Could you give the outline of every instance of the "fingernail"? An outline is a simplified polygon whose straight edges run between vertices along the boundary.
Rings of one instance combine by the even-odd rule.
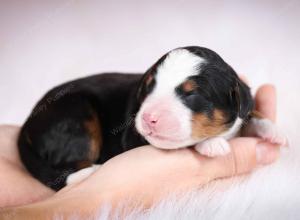
[[[277,157],[277,152],[274,146],[269,146],[271,145],[263,142],[262,143],[258,143],[258,144],[256,147],[256,159],[258,164],[262,165],[266,165],[272,163]]]

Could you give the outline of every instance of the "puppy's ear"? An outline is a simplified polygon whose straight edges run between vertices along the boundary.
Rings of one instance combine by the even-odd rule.
[[[244,119],[250,115],[254,108],[254,101],[251,95],[250,89],[243,81],[238,78],[237,77],[236,83],[231,95],[235,102],[238,114],[239,117]]]
[[[168,54],[168,53],[163,56],[153,65],[149,68],[143,76],[141,80],[137,91],[137,95],[136,97],[139,102],[142,103],[142,102],[147,95],[152,91],[156,83],[155,78],[158,66],[165,60]]]
[[[153,73],[152,75],[150,71],[147,71],[143,76],[139,84],[139,85],[136,96],[137,100],[141,103],[147,94],[153,89],[154,83],[154,78]]]

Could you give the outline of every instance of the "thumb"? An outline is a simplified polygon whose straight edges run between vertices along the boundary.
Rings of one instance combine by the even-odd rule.
[[[279,147],[263,141],[261,139],[255,138],[242,137],[230,140],[231,149],[231,153],[225,156],[214,158],[209,161],[211,168],[213,176],[211,177],[214,179],[232,176],[235,175],[247,173],[254,169],[260,165],[265,165],[269,164],[273,162],[278,158],[279,154]]]

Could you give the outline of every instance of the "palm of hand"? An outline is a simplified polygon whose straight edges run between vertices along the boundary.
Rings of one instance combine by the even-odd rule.
[[[140,147],[124,153],[106,162],[96,173],[86,180],[73,186],[67,187],[55,195],[54,200],[59,201],[64,201],[70,193],[75,194],[83,190],[92,197],[98,192],[101,193],[109,191],[115,193],[106,196],[117,200],[124,195],[139,195],[143,197],[144,202],[150,204],[155,200],[163,196],[166,192],[180,190],[204,184],[214,179],[238,174],[250,171],[257,165],[256,145],[262,141],[256,138],[237,138],[230,141],[232,149],[232,153],[224,157],[210,159],[202,156],[189,149],[185,149],[174,151],[164,151],[148,146]],[[54,192],[31,177],[24,168],[19,159],[15,142],[18,131],[18,127],[12,127],[2,126],[0,129],[0,142],[1,146],[0,155],[0,183],[1,187],[0,198],[0,207],[7,206],[24,204],[50,197],[54,194]],[[273,87],[269,86],[264,86],[258,92],[256,96],[256,102],[258,110],[271,120],[275,120],[275,92]],[[263,151],[265,152],[262,163],[266,164],[275,160],[278,155],[278,149],[265,142]],[[83,199],[78,195],[78,200]],[[143,185],[142,189],[140,186],[141,182]],[[51,198],[45,201],[51,201]]]

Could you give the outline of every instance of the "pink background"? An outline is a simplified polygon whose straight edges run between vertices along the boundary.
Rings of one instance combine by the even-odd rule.
[[[11,0],[1,0],[0,6],[0,123],[11,123],[20,124],[25,120],[35,102],[50,88],[65,81],[95,73],[106,71],[143,72],[162,55],[169,50],[180,46],[193,45],[199,45],[211,48],[217,52],[240,73],[247,75],[254,89],[261,83],[270,82],[275,84],[279,90],[279,123],[288,129],[290,124],[300,124],[298,115],[300,108],[298,95],[300,91],[300,79],[299,75],[300,67],[299,57],[300,43],[300,1],[184,1],[153,1],[149,2],[136,0],[128,1],[101,1],[91,0],[87,1],[69,0],[36,1],[32,0],[21,1]]]

